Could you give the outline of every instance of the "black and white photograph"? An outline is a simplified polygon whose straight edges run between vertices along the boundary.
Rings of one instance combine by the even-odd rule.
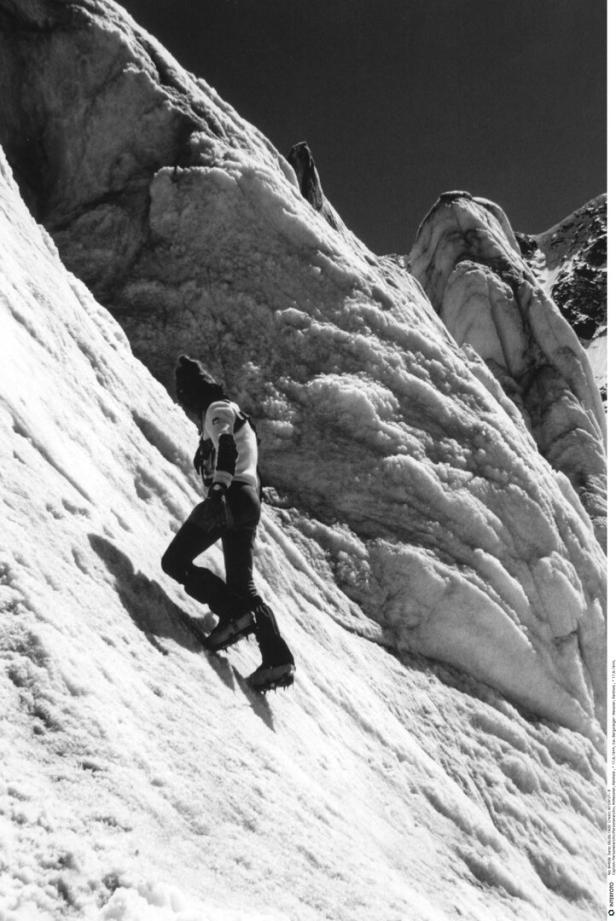
[[[607,598],[607,379],[608,3],[597,0],[0,0],[0,921],[597,921],[616,916],[616,644],[609,641]]]

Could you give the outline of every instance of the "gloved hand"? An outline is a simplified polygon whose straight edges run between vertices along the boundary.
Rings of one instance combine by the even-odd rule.
[[[196,471],[203,481],[212,475],[213,464],[212,458],[213,450],[213,445],[210,439],[201,439],[193,460],[193,464]]]
[[[238,455],[238,452],[233,435],[227,432],[223,432],[219,437],[216,469],[227,472],[233,475],[235,468]]]

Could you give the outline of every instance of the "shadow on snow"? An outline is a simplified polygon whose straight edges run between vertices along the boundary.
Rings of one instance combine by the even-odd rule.
[[[231,690],[241,690],[255,712],[270,728],[274,728],[270,706],[264,696],[252,690],[241,674],[224,657],[207,651],[204,646],[205,634],[213,628],[210,618],[192,618],[169,597],[157,582],[136,571],[130,558],[106,538],[96,534],[89,534],[88,539],[93,549],[115,579],[118,596],[122,604],[134,623],[158,652],[166,656],[170,653],[158,640],[166,638],[192,651],[200,650],[206,654],[207,660],[223,683]]]

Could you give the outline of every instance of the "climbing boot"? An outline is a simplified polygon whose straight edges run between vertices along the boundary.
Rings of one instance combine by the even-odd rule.
[[[286,688],[292,685],[294,681],[295,671],[295,664],[292,662],[275,665],[271,665],[264,663],[257,668],[247,679],[251,687],[255,690],[263,693],[278,688]]]
[[[250,611],[235,618],[223,618],[206,639],[208,649],[216,652],[223,651],[243,638],[255,632],[255,621],[254,614]]]

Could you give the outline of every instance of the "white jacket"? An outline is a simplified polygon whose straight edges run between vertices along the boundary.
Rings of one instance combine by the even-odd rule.
[[[214,453],[211,463],[211,468],[208,472],[213,483],[221,483],[228,487],[233,482],[247,483],[258,489],[259,483],[257,471],[258,449],[256,433],[237,404],[226,400],[212,402],[202,417],[201,432],[202,443],[206,438],[212,442]],[[229,459],[229,439],[226,443],[228,449],[219,453],[221,436],[231,436],[237,452],[237,457]]]

